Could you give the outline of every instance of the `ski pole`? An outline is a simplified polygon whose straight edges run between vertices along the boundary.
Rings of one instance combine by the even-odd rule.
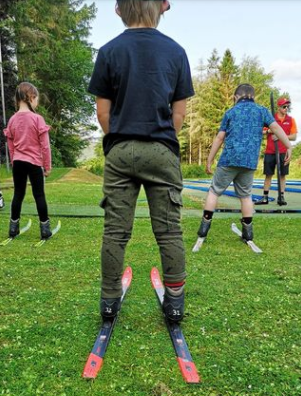
[[[281,203],[281,182],[280,163],[280,158],[278,142],[277,140],[274,140],[275,150],[276,162],[277,174],[278,192],[278,205],[280,201]],[[272,115],[275,116],[274,100],[273,96],[273,92],[271,92],[270,95],[270,102]]]

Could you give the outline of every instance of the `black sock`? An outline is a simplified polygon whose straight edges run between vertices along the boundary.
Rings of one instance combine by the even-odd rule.
[[[264,196],[268,196],[269,194],[269,190],[264,190]]]
[[[211,220],[213,216],[214,211],[213,213],[213,211],[204,210],[203,217],[207,220]]]
[[[252,217],[243,217],[242,220],[243,223],[247,224],[251,224],[252,222]]]

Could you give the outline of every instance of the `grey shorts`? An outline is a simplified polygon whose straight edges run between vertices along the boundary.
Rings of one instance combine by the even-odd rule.
[[[233,181],[235,192],[238,198],[246,198],[252,195],[252,189],[254,174],[255,170],[239,167],[217,167],[216,171],[214,175],[210,189],[215,195],[220,196],[227,188]]]

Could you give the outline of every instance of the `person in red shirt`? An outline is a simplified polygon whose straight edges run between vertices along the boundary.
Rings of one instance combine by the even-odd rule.
[[[11,216],[9,230],[9,237],[14,238],[21,232],[19,226],[22,203],[25,196],[28,176],[31,183],[33,196],[35,200],[40,221],[41,239],[48,239],[52,235],[44,189],[44,176],[47,177],[51,171],[51,154],[49,138],[49,133],[50,126],[46,125],[44,118],[35,112],[38,102],[39,94],[37,88],[28,82],[23,82],[16,88],[15,100],[17,111],[10,119],[4,133],[7,138],[7,140],[12,167],[14,186],[14,194],[11,206]]]
[[[264,194],[262,198],[254,203],[256,205],[261,205],[269,203],[268,197],[272,179],[275,171],[276,164],[275,145],[274,141],[279,139],[269,130],[267,132],[267,142],[264,159],[264,172],[265,176],[264,187]],[[296,141],[297,127],[294,118],[288,115],[291,102],[288,98],[282,97],[277,100],[278,111],[275,115],[275,119],[282,128],[290,141]],[[284,165],[287,149],[279,140],[278,142],[280,161],[280,177],[281,195],[277,201],[278,205],[287,205],[284,196],[286,181],[286,177],[289,173],[289,164]]]

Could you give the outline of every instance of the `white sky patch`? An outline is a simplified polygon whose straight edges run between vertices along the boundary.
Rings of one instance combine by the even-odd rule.
[[[297,79],[298,80],[301,80],[301,59],[293,61],[291,60],[280,59],[275,61],[271,64],[271,68],[275,73],[275,77],[284,81],[289,81],[294,80],[295,83]]]
[[[301,141],[301,92],[300,88],[301,80],[301,59],[292,60],[286,59],[277,59],[270,64],[269,70],[273,71],[274,77],[274,85],[279,88],[281,92],[289,92],[292,103],[290,115],[295,118],[297,124],[298,132],[297,139],[296,143]]]

